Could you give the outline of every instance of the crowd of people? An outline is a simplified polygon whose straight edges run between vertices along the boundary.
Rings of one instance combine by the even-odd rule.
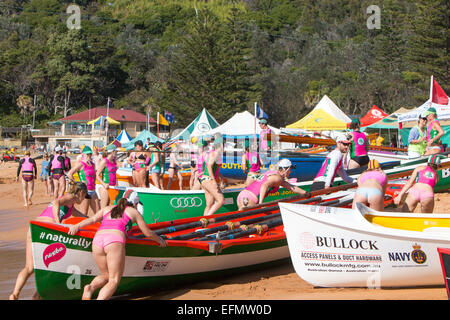
[[[148,228],[138,208],[139,198],[137,192],[129,192],[114,205],[109,202],[108,188],[117,185],[117,148],[110,144],[101,154],[85,145],[73,165],[65,150],[58,145],[52,155],[44,154],[40,179],[45,182],[47,195],[54,199],[35,220],[59,224],[72,215],[86,218],[69,229],[68,233],[73,236],[83,227],[97,222],[101,224],[93,239],[92,252],[100,271],[90,284],[84,286],[83,299],[90,299],[95,291],[99,288],[98,299],[108,299],[113,295],[121,279],[124,267],[126,234],[131,224],[136,223],[145,236],[164,247],[167,243]],[[238,210],[253,208],[262,204],[269,193],[275,192],[281,187],[306,197],[311,197],[311,192],[331,188],[337,175],[349,184],[356,181],[344,170],[367,167],[356,180],[357,187],[352,206],[362,203],[378,211],[383,211],[388,178],[377,160],[368,157],[368,138],[360,130],[359,119],[354,119],[350,125],[351,132],[338,135],[335,148],[327,155],[308,192],[290,183],[288,179],[294,167],[289,159],[282,159],[267,171],[260,173],[263,162],[260,156],[270,148],[270,141],[263,140],[263,147],[246,142],[241,162],[246,178],[243,189],[237,197]],[[394,201],[400,211],[413,212],[420,203],[422,213],[432,213],[434,208],[434,187],[438,181],[437,171],[442,160],[438,154],[443,148],[440,139],[445,133],[436,118],[436,111],[432,107],[419,118],[417,126],[410,132],[408,155],[413,156],[429,155],[427,162],[416,167],[411,176]],[[219,133],[208,139],[191,139],[196,151],[191,153],[191,174],[190,189],[203,190],[205,194],[204,216],[211,216],[224,205],[223,182],[220,172],[223,150],[223,138]],[[134,150],[125,161],[132,169],[133,184],[138,187],[149,187],[149,178],[158,189],[164,189],[162,176],[164,172],[165,154],[169,151],[169,176],[168,189],[176,174],[179,180],[179,188],[182,189],[181,163],[175,155],[178,151],[176,143],[165,151],[162,143],[158,142],[144,149],[143,141],[135,141]],[[24,206],[32,205],[34,182],[37,176],[37,164],[28,150],[18,164],[17,179],[22,175]],[[28,229],[25,266],[19,273],[10,299],[17,299],[26,281],[34,273],[30,233]],[[267,119],[260,122],[261,129],[268,134]],[[87,215],[90,209],[94,212],[91,216]],[[37,292],[33,298],[39,298]]]

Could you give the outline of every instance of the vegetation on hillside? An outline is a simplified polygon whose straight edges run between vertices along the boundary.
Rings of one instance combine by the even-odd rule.
[[[154,115],[165,110],[174,113],[177,127],[185,126],[205,107],[222,123],[237,111],[250,110],[253,114],[253,105],[256,100],[270,117],[270,124],[284,126],[303,117],[325,93],[347,114],[364,115],[374,103],[389,113],[401,107],[417,107],[428,98],[430,75],[449,93],[450,0],[386,0],[382,1],[354,0],[152,0],[59,1],[55,0],[3,0],[0,4],[0,125],[7,126],[31,123],[33,111],[37,127],[44,127],[48,121],[92,107],[105,106],[108,97],[114,98],[114,108],[128,108]],[[81,7],[81,29],[68,29],[67,20],[74,14],[65,12],[71,3]],[[370,29],[367,24],[373,13],[366,10],[373,3],[380,8],[380,29]],[[25,106],[17,101],[36,101],[36,106]]]

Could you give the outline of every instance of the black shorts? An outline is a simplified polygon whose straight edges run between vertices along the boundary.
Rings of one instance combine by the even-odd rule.
[[[324,189],[325,187],[325,182],[323,181],[317,181],[313,182],[313,183],[310,188],[310,192]]]
[[[361,167],[366,165],[368,164],[370,160],[368,156],[366,155],[362,156],[357,156],[350,159],[358,163]]]

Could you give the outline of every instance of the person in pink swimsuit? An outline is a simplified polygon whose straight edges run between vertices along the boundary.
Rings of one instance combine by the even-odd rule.
[[[61,197],[51,202],[35,220],[40,221],[54,223],[59,223],[71,216],[87,217],[74,207],[74,204],[80,204],[87,195],[87,188],[85,184],[81,183],[70,183],[68,192]],[[30,229],[28,228],[26,243],[26,261],[25,266],[18,274],[13,292],[9,297],[10,300],[17,300],[21,291],[28,279],[34,272],[34,268],[32,250],[32,246]],[[39,299],[37,292],[33,295],[33,299]]]
[[[434,187],[438,181],[438,177],[437,170],[440,165],[441,161],[440,157],[437,155],[430,155],[427,164],[416,167],[407,183],[404,186],[398,196],[394,199],[394,203],[399,206],[401,204],[403,196],[408,192],[406,199],[403,206],[399,207],[399,210],[407,212],[413,212],[419,203],[421,204],[421,213],[432,213],[434,209]]]
[[[103,208],[109,205],[110,200],[108,190],[110,186],[117,186],[117,180],[116,173],[118,168],[116,160],[117,152],[117,148],[114,144],[110,144],[112,145],[107,146],[103,152],[106,154],[106,157],[101,160],[96,168],[96,175],[98,183],[96,185],[96,190],[97,196],[100,200],[100,208]]]
[[[421,115],[427,118],[427,147],[425,155],[430,155],[439,153],[444,152],[444,148],[441,140],[440,139],[444,136],[445,132],[441,126],[437,118],[437,113],[435,108],[431,107]]]
[[[237,200],[238,210],[241,211],[245,209],[251,208],[263,203],[265,197],[270,193],[274,193],[281,187],[293,192],[304,195],[310,194],[304,190],[296,186],[291,185],[286,179],[288,178],[291,171],[292,164],[290,160],[286,159],[282,159],[277,163],[278,170],[269,170],[262,175],[258,180],[256,180],[239,193]]]
[[[32,205],[32,198],[34,191],[34,179],[36,179],[37,173],[37,166],[35,160],[30,157],[30,150],[26,150],[24,158],[20,160],[17,172],[16,182],[17,180],[18,182],[20,173],[22,170],[22,184],[24,204],[25,207],[28,207],[28,205]]]
[[[100,206],[99,200],[96,191],[96,168],[92,158],[93,153],[91,148],[89,146],[85,146],[82,152],[84,156],[81,160],[77,161],[68,174],[69,180],[74,180],[73,174],[78,173],[80,181],[85,183],[87,187],[88,191],[88,196],[83,202],[80,207],[81,211],[88,215],[89,206],[94,214],[99,210]]]
[[[92,282],[84,287],[83,300],[90,300],[94,291],[100,288],[97,299],[102,300],[109,299],[114,293],[121,279],[125,265],[125,251],[126,235],[131,225],[135,222],[146,237],[158,243],[162,247],[168,246],[165,240],[158,236],[149,229],[140,213],[136,210],[139,200],[137,192],[131,192],[125,197],[120,199],[116,206],[108,206],[98,211],[93,217],[86,219],[70,228],[68,232],[71,235],[75,235],[81,228],[101,221],[101,224],[93,239],[92,248],[93,255],[101,274],[95,277]]]
[[[59,145],[55,147],[55,154],[50,157],[48,168],[48,172],[51,174],[54,187],[54,199],[61,197],[64,193],[66,189],[66,182],[64,173],[65,167],[64,158],[62,154],[63,149]]]
[[[255,146],[250,147],[250,143],[247,139],[244,144],[245,152],[242,158],[242,163],[241,161],[242,168],[247,177],[244,185],[245,187],[249,185],[258,178],[261,173],[260,168],[263,164],[260,158]]]
[[[358,188],[355,194],[352,207],[355,208],[357,203],[362,203],[377,211],[384,211],[384,196],[386,191],[387,185],[387,177],[381,168],[379,162],[376,160],[370,160],[368,164],[368,169],[360,175],[357,182],[358,184]]]
[[[350,159],[348,165],[348,169],[353,169],[361,167],[366,165],[369,163],[368,150],[368,141],[364,132],[360,132],[360,120],[356,118],[351,121],[349,128],[354,131],[350,132],[351,137],[350,155]]]

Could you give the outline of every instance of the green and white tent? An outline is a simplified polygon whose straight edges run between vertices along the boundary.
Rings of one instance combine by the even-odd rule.
[[[219,126],[219,124],[211,114],[204,108],[200,114],[182,131],[178,134],[170,139],[170,141],[182,140],[187,141],[194,136],[200,136],[207,135],[213,129]]]
[[[122,144],[122,147],[126,149],[127,151],[130,150],[134,149],[134,144],[137,140],[141,140],[145,146],[147,142],[147,139],[150,138],[150,142],[154,143],[155,142],[157,141],[164,142],[164,139],[159,138],[148,130],[143,130],[137,137],[126,143]]]

